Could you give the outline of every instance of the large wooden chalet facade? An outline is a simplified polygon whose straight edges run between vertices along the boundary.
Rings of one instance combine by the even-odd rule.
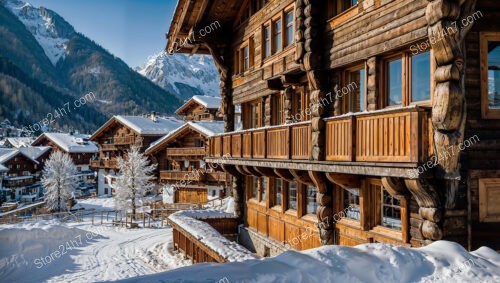
[[[246,243],[264,255],[276,253],[288,245],[297,249],[306,249],[325,244],[353,245],[372,242],[382,242],[408,246],[420,246],[439,239],[454,240],[471,249],[483,245],[500,249],[500,147],[500,81],[499,70],[500,46],[499,6],[494,0],[393,0],[337,1],[299,0],[269,1],[179,0],[168,35],[167,52],[212,54],[218,68],[221,82],[221,112],[224,116],[226,133],[210,138],[207,162],[218,163],[233,176],[233,191],[236,203],[236,213],[246,225],[239,233],[248,235]],[[234,121],[235,107],[241,107],[243,130],[235,132]]]
[[[157,171],[158,184],[163,188],[164,202],[171,203],[205,203],[210,199],[220,198],[224,196],[228,181],[227,174],[218,167],[207,166],[205,162],[206,152],[206,145],[209,137],[224,132],[224,124],[217,113],[220,106],[220,97],[194,96],[178,109],[176,114],[185,116],[186,123],[152,144],[145,152],[149,156],[153,163],[158,164]]]
[[[112,195],[118,171],[118,157],[126,158],[126,152],[134,146],[139,147],[141,152],[148,148],[151,144],[178,127],[184,122],[172,117],[159,117],[155,112],[149,115],[137,116],[128,116],[118,115],[114,116],[96,131],[90,138],[90,140],[96,142],[99,148],[99,152],[90,161],[90,167],[97,171],[97,181],[98,195]]]

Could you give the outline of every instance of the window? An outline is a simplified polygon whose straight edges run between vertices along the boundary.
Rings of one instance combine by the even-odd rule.
[[[289,46],[290,45],[294,42],[294,30],[293,26],[294,15],[292,10],[285,15],[285,47]]]
[[[261,104],[259,103],[252,103],[251,106],[251,128],[257,128],[261,126],[262,117]]]
[[[360,219],[360,209],[359,194],[359,190],[357,189],[349,189],[343,191],[343,198],[344,214],[346,218],[355,220],[359,221]]]
[[[386,106],[390,106],[401,105],[402,103],[403,76],[402,71],[402,57],[393,61],[387,62],[387,97]]]
[[[308,90],[304,87],[298,87],[292,95],[292,118],[295,122],[306,121],[310,120],[310,118],[311,110],[307,108],[309,108],[309,99]]]
[[[482,117],[486,119],[500,119],[500,33],[487,32],[485,33],[481,33],[480,39],[481,59],[481,82],[482,80],[481,91]]]
[[[273,54],[277,53],[278,52],[282,49],[282,24],[281,19],[274,21],[273,24]]]
[[[272,125],[280,125],[284,123],[283,108],[283,98],[279,93],[271,96],[271,109]]]
[[[271,30],[270,26],[265,26],[264,28],[263,37],[263,41],[264,45],[263,46],[263,50],[264,58],[271,56]]]
[[[318,204],[317,203],[316,197],[317,193],[317,188],[314,186],[307,186],[306,191],[306,214],[316,214]]]
[[[250,194],[250,198],[257,199],[258,195],[258,186],[259,178],[254,176],[250,176],[252,177],[248,177],[249,181],[249,183],[250,189],[249,187]]]
[[[283,182],[281,179],[277,178],[275,180],[275,191],[274,189],[275,197],[275,201],[274,205],[278,205],[281,206],[282,204],[282,196],[283,186]]]
[[[349,92],[345,96],[343,108],[343,113],[354,112],[363,112],[366,108],[366,98],[365,75],[365,69],[359,67],[347,71],[345,76],[345,89]]]
[[[397,230],[401,230],[401,208],[400,201],[392,196],[382,187],[379,194],[381,198],[380,200],[381,206],[380,205],[381,211],[381,221],[380,225],[388,228]]]
[[[298,184],[295,182],[291,182],[289,183],[288,194],[288,209],[298,210],[297,209],[297,190]]]
[[[430,57],[430,53],[429,51],[421,53],[411,57],[411,102],[431,100],[431,76],[430,72],[431,68]]]
[[[260,192],[260,201],[265,201],[266,199],[267,182],[267,178],[265,177],[259,178],[260,180],[261,187]]]
[[[357,5],[358,4],[358,0],[330,0],[332,1],[327,1],[327,14],[328,18],[332,18],[340,14],[350,8]]]
[[[246,45],[243,49],[243,67],[244,71],[248,70],[249,68],[250,63],[249,60],[249,47],[247,46]]]

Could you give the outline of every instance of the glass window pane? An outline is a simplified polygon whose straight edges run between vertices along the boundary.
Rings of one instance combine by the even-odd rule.
[[[347,106],[346,112],[360,112],[365,110],[365,73],[364,69],[360,69],[362,70],[357,70],[349,73],[349,83],[346,87],[350,94],[349,96],[349,100],[346,106]]]
[[[282,205],[282,186],[283,184],[281,179],[276,179],[275,182],[275,205]]]
[[[355,189],[349,189],[351,190],[346,190],[343,192],[344,200],[344,213],[345,217],[351,219],[356,220],[360,220],[360,216],[359,197],[359,190]]]
[[[285,17],[286,23],[286,46],[287,46],[291,45],[294,41],[293,19],[293,12],[289,12]]]
[[[253,176],[251,178],[251,184],[250,182],[251,190],[251,198],[257,199],[258,193],[258,178]]]
[[[402,104],[402,59],[399,59],[392,61],[387,64],[388,72],[387,71],[388,76],[387,97],[387,106],[391,106],[398,105]]]
[[[274,45],[275,49],[274,52],[281,50],[282,46],[282,40],[281,36],[282,30],[281,20],[279,20],[274,23]]]
[[[500,109],[500,41],[493,41],[488,43],[488,105],[490,109]]]
[[[316,214],[318,204],[317,206],[316,196],[317,192],[317,191],[316,187],[312,186],[308,186],[307,189],[307,195],[306,199],[307,203],[306,208],[306,214]]]
[[[430,52],[426,52],[419,54],[412,57],[412,73],[411,86],[412,102],[430,100],[431,95],[430,93],[431,89],[430,80],[431,82],[430,74],[431,70],[430,57]]]
[[[270,26],[266,26],[264,29],[264,38],[265,44],[264,46],[265,52],[264,51],[265,57],[269,57],[271,54],[271,35]]]
[[[244,48],[244,68],[246,71],[249,67],[249,47],[247,46],[245,47]]]
[[[381,201],[382,205],[381,204],[382,212],[382,226],[397,230],[401,230],[401,221],[400,204],[399,200],[392,197],[386,190],[382,189],[381,197],[382,197]]]
[[[261,201],[265,201],[266,199],[267,180],[267,178],[265,177],[260,178],[261,180]]]
[[[296,210],[297,208],[297,183],[295,182],[290,182],[289,185],[289,194],[288,209],[292,209]]]

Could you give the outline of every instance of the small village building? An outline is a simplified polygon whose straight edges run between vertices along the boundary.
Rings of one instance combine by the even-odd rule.
[[[154,142],[182,125],[183,121],[173,117],[162,117],[154,113],[141,116],[130,116],[118,115],[114,116],[96,131],[89,139],[98,144],[99,151],[90,161],[90,167],[97,171],[97,185],[98,195],[112,195],[118,171],[118,158],[126,156],[126,152],[134,146],[138,147],[143,152]]]

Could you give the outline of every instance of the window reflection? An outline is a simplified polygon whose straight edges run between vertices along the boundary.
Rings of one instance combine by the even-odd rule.
[[[402,104],[402,59],[401,58],[387,63],[387,68],[388,72],[387,73],[388,77],[387,92],[388,92],[387,99],[387,106],[391,106],[398,105]]]
[[[430,82],[431,81],[430,74],[430,68],[431,70],[430,61],[430,52],[425,52],[420,54],[416,55],[411,58],[412,62],[412,72],[411,70],[412,78],[412,85],[411,92],[412,96],[411,99],[413,102],[417,101],[421,101],[430,100],[431,95],[430,94],[431,89]]]

